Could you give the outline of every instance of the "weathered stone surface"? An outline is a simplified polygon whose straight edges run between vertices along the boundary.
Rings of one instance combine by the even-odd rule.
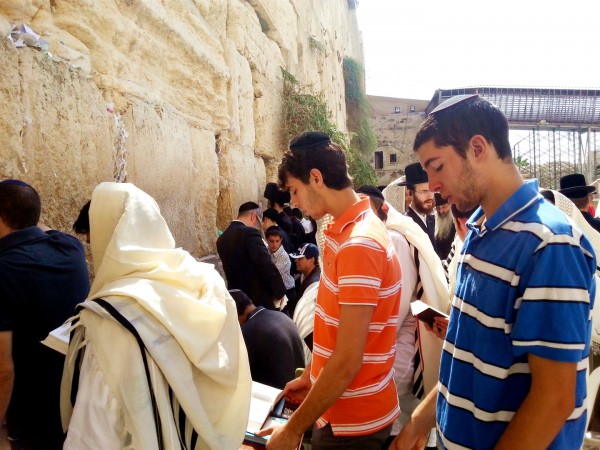
[[[6,37],[11,23],[27,24],[44,39],[53,58],[29,47],[16,49],[8,40],[0,39],[0,137],[4,145],[0,158],[0,177],[18,177],[34,184],[43,196],[45,222],[66,231],[98,182],[112,179],[117,168],[127,169],[127,178],[156,198],[179,245],[199,256],[214,253],[217,228],[225,228],[243,201],[261,201],[265,182],[275,180],[277,164],[286,145],[282,135],[282,67],[296,76],[301,83],[323,93],[339,129],[346,129],[342,59],[346,55],[362,61],[362,50],[353,10],[349,12],[346,0],[209,0],[200,2],[185,0],[0,0],[0,32]],[[114,158],[124,148],[126,168]]]
[[[90,78],[62,63],[55,63],[35,50],[27,49],[15,50],[10,42],[3,39],[0,43],[0,102],[3,106],[0,124],[0,140],[3,144],[0,156],[0,178],[20,178],[34,185],[41,195],[43,203],[42,220],[52,227],[69,230],[81,207],[89,197],[96,183],[112,178],[112,134],[111,119],[100,91]]]

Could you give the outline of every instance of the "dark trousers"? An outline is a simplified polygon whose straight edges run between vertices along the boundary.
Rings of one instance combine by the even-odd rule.
[[[368,435],[354,436],[334,436],[330,424],[328,424],[324,427],[319,429],[315,425],[312,432],[312,450],[380,450],[382,445],[390,434],[392,429],[392,424],[374,433]]]

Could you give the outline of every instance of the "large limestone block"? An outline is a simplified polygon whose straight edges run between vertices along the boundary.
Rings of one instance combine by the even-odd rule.
[[[207,126],[222,128],[227,127],[226,89],[229,72],[223,58],[223,52],[219,38],[204,19],[195,2],[180,0],[146,0],[119,2],[104,0],[73,2],[69,0],[54,0],[53,15],[54,24],[78,39],[89,49],[96,80],[101,87],[137,97],[158,105],[170,105],[183,113],[193,116]]]
[[[193,154],[192,135],[184,118],[172,111],[161,109],[156,110],[141,101],[132,99],[130,108],[122,115],[129,136],[126,143],[128,153],[126,157],[128,174],[127,181],[131,182],[152,196],[158,203],[178,246],[194,253],[196,249],[194,207],[192,188],[194,182],[193,175]]]
[[[239,206],[243,203],[249,201],[260,202],[265,184],[265,172],[263,160],[255,156],[252,148],[238,145],[234,143],[226,136],[221,135],[217,144],[219,151],[219,161],[220,189],[218,203],[217,227],[222,230],[227,227],[232,218],[236,217]]]
[[[217,198],[219,194],[219,184],[218,159],[215,149],[216,143],[214,135],[210,131],[191,128],[191,136],[193,159],[192,182],[190,187],[193,201],[196,227],[195,229],[197,242],[195,254],[202,255],[216,253],[216,245],[217,231],[216,227],[217,209]],[[192,217],[187,218],[191,221]]]
[[[229,131],[231,138],[236,139],[239,144],[252,147],[255,142],[255,126],[253,110],[254,98],[254,88],[252,82],[252,74],[248,62],[237,50],[233,42],[229,40],[225,40],[225,57],[231,73],[228,86],[228,110],[230,122]]]
[[[227,37],[233,41],[237,49],[248,61],[252,72],[257,71],[267,76],[276,76],[281,72],[279,68],[285,65],[280,49],[275,41],[270,39],[262,31],[259,19],[251,5],[244,1],[240,0],[228,0]]]
[[[276,42],[288,67],[297,63],[297,17],[294,8],[290,2],[286,0],[248,0],[248,2],[254,9],[259,20],[263,33]]]
[[[255,153],[267,161],[279,160],[286,144],[283,139],[283,125],[281,120],[283,116],[283,100],[282,96],[283,84],[281,77],[269,77],[255,71],[253,73],[254,91],[255,95],[254,104],[254,124],[256,132],[255,147]]]
[[[81,206],[89,197],[94,186],[100,181],[110,180],[112,169],[112,139],[111,118],[101,93],[90,79],[65,64],[54,62],[38,51],[28,48],[16,49],[7,41],[1,41],[0,46],[0,100],[3,107],[0,134],[4,149],[0,154],[0,178],[20,178],[32,184],[41,195],[43,203],[43,221],[50,226],[63,230],[69,230]]]

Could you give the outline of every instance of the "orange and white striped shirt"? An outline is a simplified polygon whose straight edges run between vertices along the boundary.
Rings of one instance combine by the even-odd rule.
[[[371,210],[369,199],[361,195],[361,200],[348,209],[325,229],[325,245],[323,255],[323,268],[318,293],[314,324],[314,342],[311,378],[313,383],[333,352],[336,344],[341,305],[369,305],[375,307],[369,328],[361,369],[342,395],[323,415],[316,423],[320,428],[329,422],[335,435],[364,435],[373,433],[392,423],[399,414],[397,394],[393,376],[393,367],[401,285],[401,273],[399,261],[384,225]]]

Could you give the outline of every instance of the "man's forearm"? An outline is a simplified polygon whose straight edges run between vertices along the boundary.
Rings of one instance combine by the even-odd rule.
[[[334,353],[324,366],[318,378],[304,401],[291,417],[287,425],[291,429],[297,434],[301,434],[315,423],[318,418],[337,401],[352,381],[360,369],[362,362],[362,358],[358,360],[358,364],[350,364],[345,360]]]
[[[370,323],[374,308],[370,306],[353,306],[341,305],[340,320],[338,326],[338,336],[335,348],[330,357],[324,365],[319,374],[317,379],[303,403],[291,417],[287,425],[296,435],[300,435],[308,428],[332,405],[337,401],[361,369],[364,351]]]
[[[12,331],[2,331],[0,334],[0,423],[3,421],[6,414],[12,393],[14,378],[14,365],[12,355]]]
[[[9,372],[0,373],[0,423],[3,421],[7,411],[11,396],[14,382],[14,372],[13,371]]]
[[[548,360],[529,355],[529,360],[532,376],[532,381],[530,391],[505,430],[495,448],[515,450],[524,449],[531,450],[547,448],[559,432],[567,419],[574,410],[577,372],[576,363],[565,363]]]

